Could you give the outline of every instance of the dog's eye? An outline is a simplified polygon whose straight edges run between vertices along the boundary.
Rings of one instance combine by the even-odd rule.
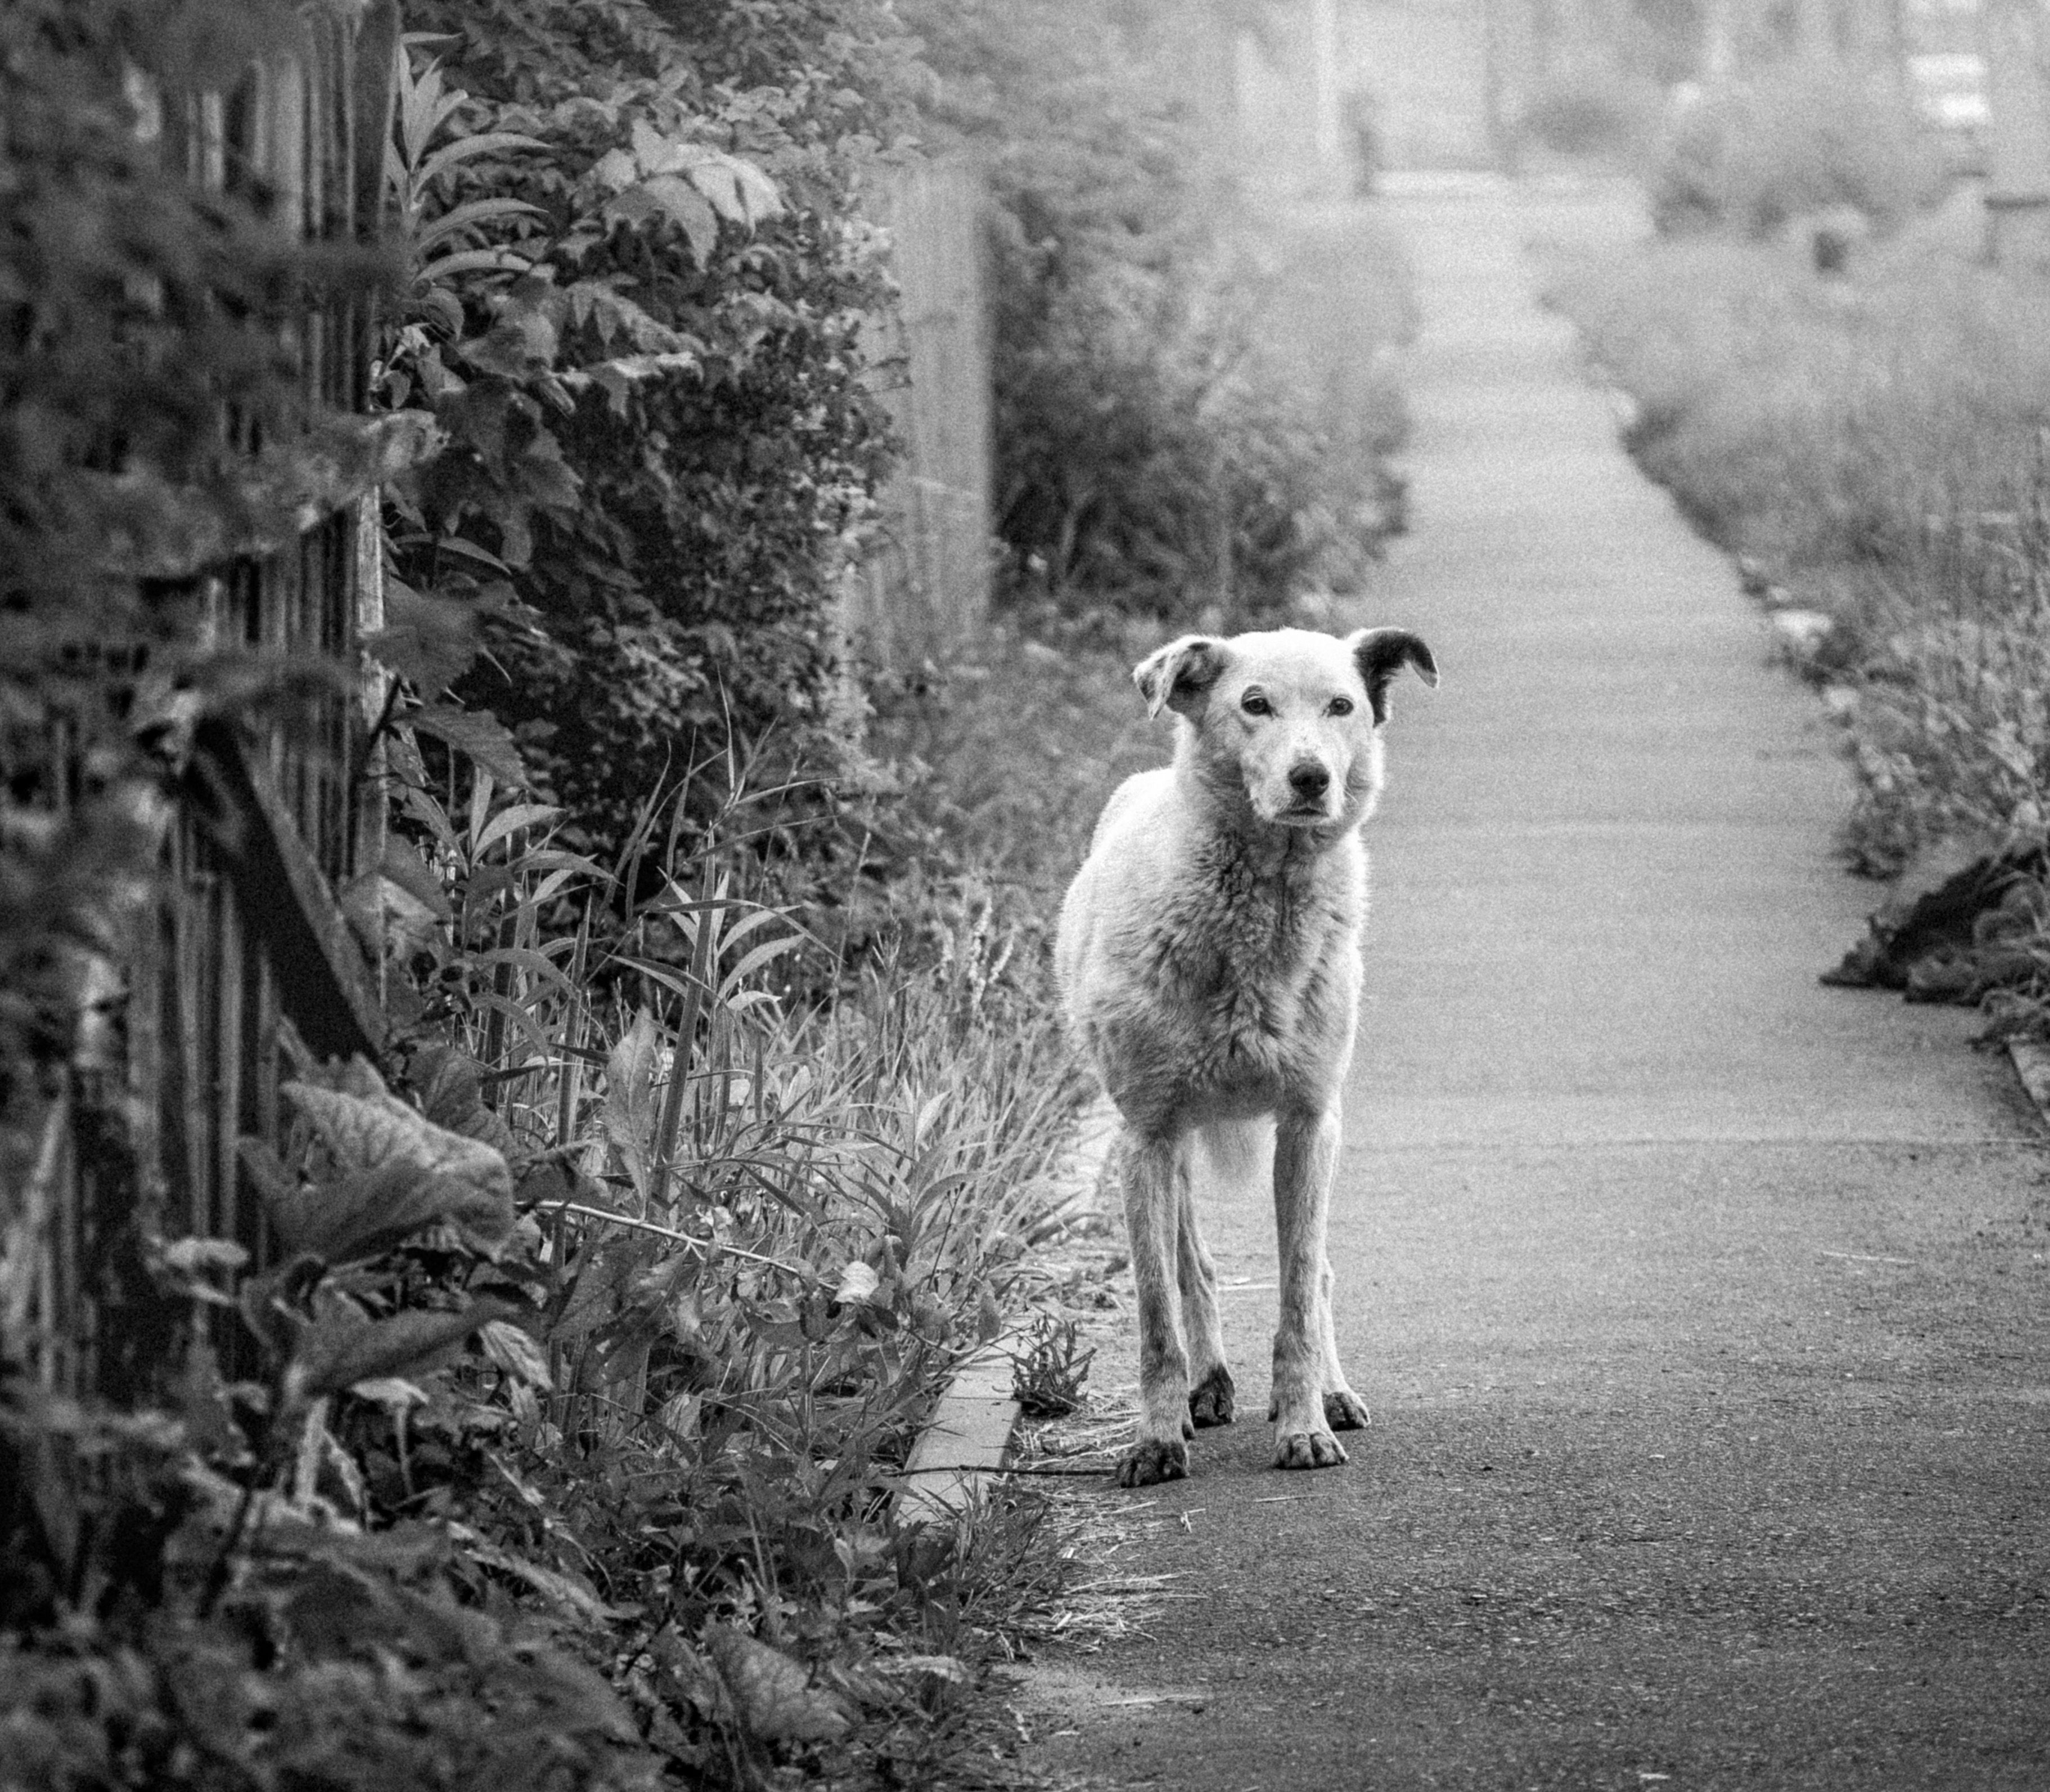
[[[1327,713],[1337,716],[1345,716],[1352,713],[1355,706],[1352,700],[1344,696],[1339,696],[1331,700]]]
[[[1272,705],[1265,696],[1256,691],[1249,691],[1241,697],[1241,708],[1244,713],[1254,716],[1265,716],[1272,713]]]

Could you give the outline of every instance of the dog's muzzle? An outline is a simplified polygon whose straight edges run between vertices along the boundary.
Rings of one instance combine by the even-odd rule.
[[[1286,779],[1290,800],[1280,817],[1280,820],[1322,822],[1328,818],[1327,799],[1332,782],[1331,771],[1319,760],[1300,760],[1288,771]]]

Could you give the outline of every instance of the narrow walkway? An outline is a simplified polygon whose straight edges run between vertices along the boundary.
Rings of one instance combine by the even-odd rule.
[[[1411,357],[1413,531],[1374,591],[1371,619],[1417,627],[1436,650],[1444,685],[1397,692],[1388,798],[1378,822],[1369,1001],[1333,1228],[1343,1351],[1377,1417],[1344,1470],[1285,1477],[1267,1469],[1266,1358],[1273,1314],[1271,1215],[1214,1216],[1247,1423],[1198,1439],[1193,1478],[1163,1489],[1128,1568],[1179,1577],[1148,1636],[1039,1675],[1033,1764],[1102,1785],[1218,1788],[2040,1788],[2050,1782],[2049,1201],[2038,1126],[2004,1060],[1968,1049],[1970,1017],[1818,986],[1874,898],[1838,868],[1833,837],[1849,793],[1827,725],[1810,694],[1766,662],[1764,630],[1725,563],[1627,464],[1603,397],[1580,377],[1570,332],[1537,306],[1522,243],[1534,234],[1627,228],[1618,203],[1471,183],[1383,199],[1414,258],[1424,328]]]

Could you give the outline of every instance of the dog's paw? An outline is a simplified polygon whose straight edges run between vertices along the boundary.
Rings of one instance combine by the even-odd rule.
[[[1283,1433],[1276,1440],[1274,1466],[1282,1470],[1315,1469],[1343,1465],[1348,1459],[1347,1451],[1328,1431]]]
[[[1221,1364],[1212,1369],[1191,1392],[1189,1397],[1190,1415],[1195,1427],[1202,1428],[1231,1424],[1234,1418],[1235,1384],[1228,1368]]]
[[[1360,1397],[1348,1388],[1326,1393],[1322,1399],[1326,1422],[1333,1431],[1368,1428],[1371,1423],[1370,1411]]]
[[[1142,1439],[1128,1448],[1119,1461],[1116,1472],[1117,1484],[1121,1487],[1139,1487],[1187,1477],[1189,1455],[1185,1441]]]

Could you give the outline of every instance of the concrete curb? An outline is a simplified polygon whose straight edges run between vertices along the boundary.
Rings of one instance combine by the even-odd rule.
[[[902,1520],[914,1525],[956,1521],[1004,1467],[1022,1409],[1012,1394],[1015,1357],[1027,1348],[1023,1334],[1011,1330],[979,1350],[956,1372],[915,1442],[901,1477],[898,1509]],[[1116,1139],[1117,1112],[1101,1095],[1078,1122],[1075,1143],[1063,1168],[1054,1177],[1052,1208],[1056,1210],[1095,1188]]]
[[[2008,1041],[2008,1052],[2023,1086],[2047,1127],[2050,1126],[2050,1048],[2034,1040],[2016,1039]]]
[[[984,1489],[990,1477],[1001,1471],[1022,1407],[1011,1395],[1015,1353],[1023,1348],[1023,1339],[1015,1332],[995,1341],[967,1361],[944,1392],[906,1461],[898,1502],[899,1517],[910,1525],[926,1525],[957,1521]]]

